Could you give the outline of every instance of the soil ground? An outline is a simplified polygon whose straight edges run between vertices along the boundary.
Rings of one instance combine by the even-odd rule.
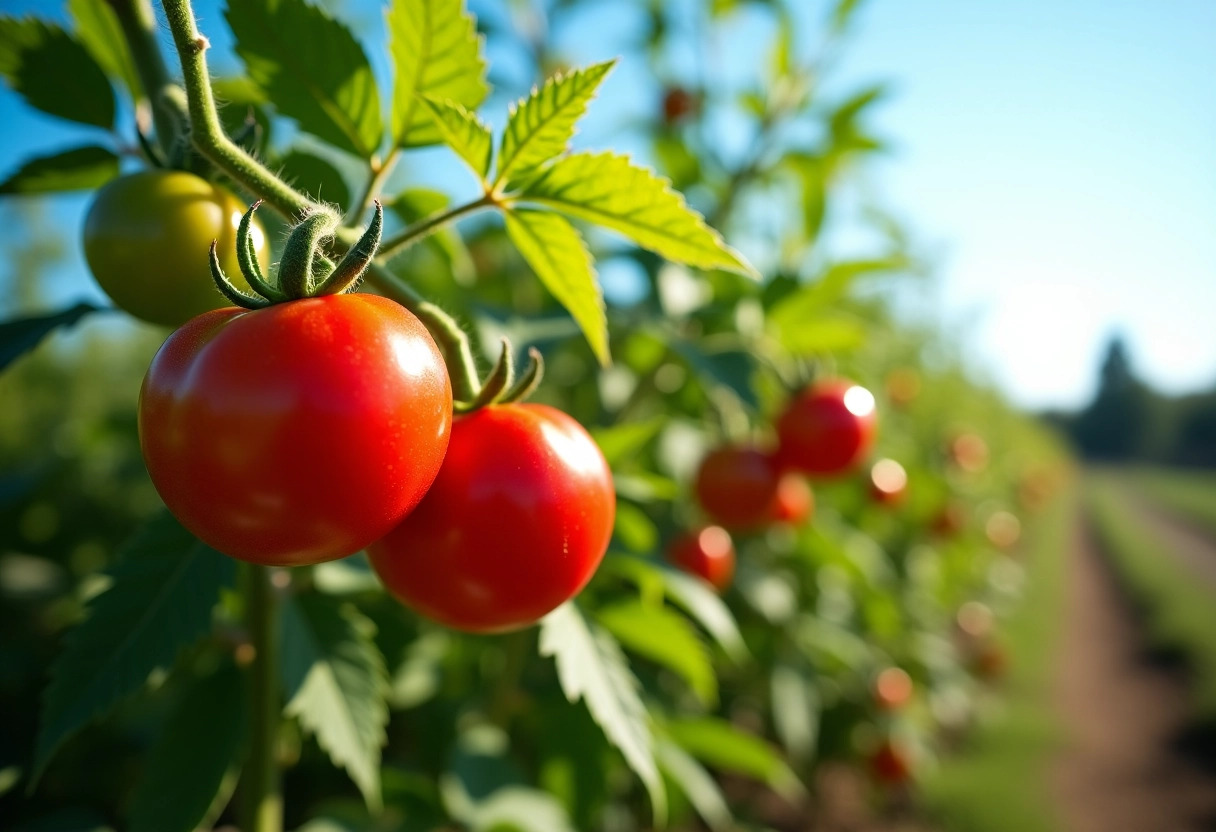
[[[1051,773],[1051,788],[1066,832],[1186,832],[1216,829],[1216,777],[1179,749],[1187,729],[1188,697],[1182,673],[1150,654],[1135,614],[1123,598],[1110,571],[1083,525],[1078,524],[1072,549],[1065,617],[1060,641],[1055,696],[1060,718],[1070,735]],[[1216,565],[1216,547],[1204,540],[1188,537],[1158,514],[1163,531],[1162,544],[1179,557],[1197,565],[1208,560]]]

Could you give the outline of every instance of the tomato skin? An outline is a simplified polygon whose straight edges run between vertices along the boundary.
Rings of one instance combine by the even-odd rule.
[[[83,238],[85,256],[95,280],[116,305],[133,316],[153,324],[175,327],[206,311],[231,306],[215,286],[210,272],[208,251],[212,240],[217,240],[217,253],[224,271],[239,289],[250,291],[238,268],[235,244],[237,226],[246,207],[234,194],[193,174],[181,171],[151,170],[122,176],[106,184],[97,193],[86,217]],[[259,262],[265,267],[269,258],[265,232],[255,218],[250,230]]]
[[[844,380],[834,380],[816,384],[804,390],[793,399],[779,418],[776,426],[779,439],[777,458],[782,468],[800,471],[809,475],[834,476],[850,471],[866,456],[874,441],[877,425],[873,396],[864,388]]]
[[[910,756],[907,750],[890,739],[885,739],[870,759],[870,768],[873,775],[878,782],[891,786],[902,785],[912,779],[912,768]]]
[[[798,526],[810,521],[814,513],[814,495],[808,483],[800,474],[788,472],[780,476],[777,487],[777,495],[773,518],[777,522]]]
[[[770,457],[756,448],[728,446],[713,450],[703,461],[696,475],[695,490],[700,505],[714,521],[729,528],[742,529],[753,528],[771,521],[776,511],[778,484],[778,472]]]
[[[736,553],[728,532],[717,526],[708,526],[680,536],[673,540],[668,549],[668,557],[671,562],[685,571],[703,579],[720,592],[725,591],[732,583],[736,561]]]
[[[397,599],[420,614],[458,630],[482,633],[502,632],[527,627],[581,591],[602,560],[612,534],[616,502],[611,472],[603,455],[587,431],[568,414],[541,404],[505,404],[486,407],[456,419],[448,452],[438,477],[422,502],[399,525],[367,550],[372,564],[384,585]]]
[[[298,300],[255,311],[230,308],[203,313],[170,335],[149,367],[139,399],[140,446],[154,485],[170,511],[194,534],[215,549],[240,559],[268,565],[302,565],[348,556],[385,535],[422,498],[441,466],[452,427],[452,394],[446,368],[434,341],[418,319],[393,301],[373,295],[347,294]]]

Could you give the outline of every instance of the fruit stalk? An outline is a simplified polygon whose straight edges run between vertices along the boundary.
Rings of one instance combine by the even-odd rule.
[[[112,5],[129,47],[131,56],[145,97],[149,105],[155,129],[157,144],[163,156],[168,157],[177,141],[180,127],[165,99],[165,91],[173,86],[171,79],[156,39],[156,19],[149,0],[113,0]]]
[[[272,582],[270,567],[248,564],[244,596],[246,623],[254,651],[253,660],[248,669],[250,732],[249,750],[241,776],[241,829],[247,832],[282,832],[282,803],[277,755],[278,735],[282,710],[279,687],[279,632],[277,594]]]

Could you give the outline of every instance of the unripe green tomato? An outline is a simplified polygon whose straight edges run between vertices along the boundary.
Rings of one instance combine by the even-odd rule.
[[[86,219],[83,236],[86,259],[97,282],[116,305],[133,316],[154,324],[176,327],[203,312],[231,305],[214,285],[210,271],[208,250],[215,239],[221,266],[239,289],[250,291],[239,270],[235,246],[236,230],[246,206],[232,193],[187,171],[150,170],[119,177],[98,190]],[[268,254],[264,230],[254,219],[251,234],[259,262],[266,267]]]

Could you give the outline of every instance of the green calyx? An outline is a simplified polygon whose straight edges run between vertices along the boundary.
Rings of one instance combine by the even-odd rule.
[[[242,274],[256,294],[252,295],[237,288],[226,275],[219,263],[216,240],[211,243],[210,258],[212,275],[218,289],[232,303],[245,309],[256,309],[303,298],[352,292],[360,285],[379,245],[383,227],[383,208],[377,200],[371,223],[357,242],[336,265],[321,250],[325,240],[331,238],[339,223],[339,216],[330,210],[318,211],[305,218],[290,233],[281,259],[276,284],[268,280],[258,264],[252,237],[252,216],[261,204],[260,200],[253,204],[243,216],[236,233],[237,260]]]
[[[459,413],[467,413],[489,405],[513,403],[525,400],[538,386],[543,375],[543,359],[539,351],[534,347],[529,349],[527,366],[517,380],[512,357],[512,348],[508,338],[502,338],[500,357],[481,385],[478,394],[469,402],[456,401],[453,408]]]

